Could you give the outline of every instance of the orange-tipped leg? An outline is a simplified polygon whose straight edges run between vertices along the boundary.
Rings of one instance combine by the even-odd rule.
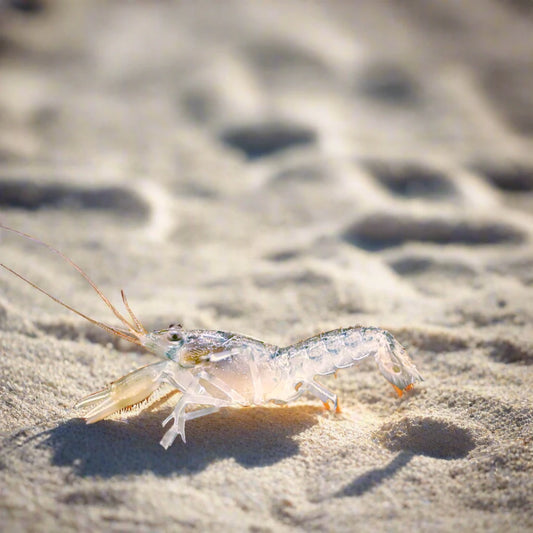
[[[404,392],[407,392],[413,389],[414,388],[414,384],[412,383],[403,389],[403,390],[398,387],[394,385],[392,385],[396,392],[400,398],[402,397]]]
[[[397,385],[392,385],[398,396],[401,398],[403,394],[403,390],[396,386]]]
[[[342,413],[342,411],[339,403],[337,401],[335,408],[335,413],[338,414]],[[326,411],[331,411],[331,407],[329,402],[322,402]]]

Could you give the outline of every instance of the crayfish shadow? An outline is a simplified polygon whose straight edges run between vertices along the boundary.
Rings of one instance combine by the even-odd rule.
[[[59,466],[70,466],[77,476],[98,476],[106,478],[116,476],[149,472],[162,476],[185,474],[201,470],[216,460],[230,457],[246,468],[267,466],[298,453],[299,445],[292,437],[314,425],[317,418],[323,411],[320,407],[305,404],[288,407],[264,407],[225,409],[219,412],[187,423],[187,443],[185,444],[178,438],[167,451],[158,444],[165,431],[160,424],[171,411],[164,408],[155,412],[145,412],[125,421],[105,420],[89,426],[82,419],[73,419],[47,432],[46,438],[38,446],[52,450],[52,464]]]
[[[355,478],[353,481],[335,493],[333,497],[347,497],[360,496],[372,490],[383,483],[392,478],[411,461],[415,454],[407,451],[402,451],[397,455],[386,465],[382,467],[372,469]]]

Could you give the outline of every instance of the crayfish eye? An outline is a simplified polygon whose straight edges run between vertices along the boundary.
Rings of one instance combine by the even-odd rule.
[[[172,332],[168,334],[167,338],[170,342],[174,342],[181,341],[182,339],[182,337],[177,333]]]

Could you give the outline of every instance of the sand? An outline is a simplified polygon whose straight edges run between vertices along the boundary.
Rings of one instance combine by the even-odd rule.
[[[80,398],[154,359],[134,346],[114,340],[5,272],[0,273],[0,531],[388,531],[533,531],[533,403],[531,393],[533,353],[533,144],[532,11],[529,2],[309,2],[70,2],[0,2],[0,221],[45,239],[77,261],[117,305],[124,288],[135,311],[149,329],[180,321],[187,328],[227,329],[283,346],[325,330],[357,324],[387,328],[403,343],[426,380],[400,400],[370,361],[323,380],[339,397],[344,413],[332,416],[312,397],[288,405],[230,409],[187,423],[187,445],[177,441],[167,452],[158,443],[164,431],[161,425],[177,398],[167,398],[138,413],[88,426],[72,406]],[[73,269],[41,246],[2,231],[0,260],[93,318],[117,323],[93,291]]]

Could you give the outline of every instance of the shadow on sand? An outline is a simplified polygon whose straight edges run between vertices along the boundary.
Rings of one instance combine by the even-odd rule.
[[[125,422],[117,421],[103,421],[90,426],[80,419],[71,420],[45,432],[45,438],[37,447],[52,449],[51,463],[57,466],[71,466],[78,476],[98,476],[106,478],[119,475],[135,474],[147,471],[163,476],[199,471],[218,459],[231,458],[246,468],[270,465],[298,453],[299,444],[291,438],[315,424],[317,416],[324,411],[320,407],[302,405],[291,407],[264,407],[229,409],[187,423],[187,444],[179,439],[166,451],[158,443],[164,432],[161,422],[171,410],[162,409],[157,412],[145,412]]]
[[[380,485],[388,479],[392,477],[409,463],[415,454],[408,451],[402,451],[391,460],[388,464],[383,467],[373,469],[359,476],[347,485],[334,494],[335,497],[343,497],[360,496]]]

